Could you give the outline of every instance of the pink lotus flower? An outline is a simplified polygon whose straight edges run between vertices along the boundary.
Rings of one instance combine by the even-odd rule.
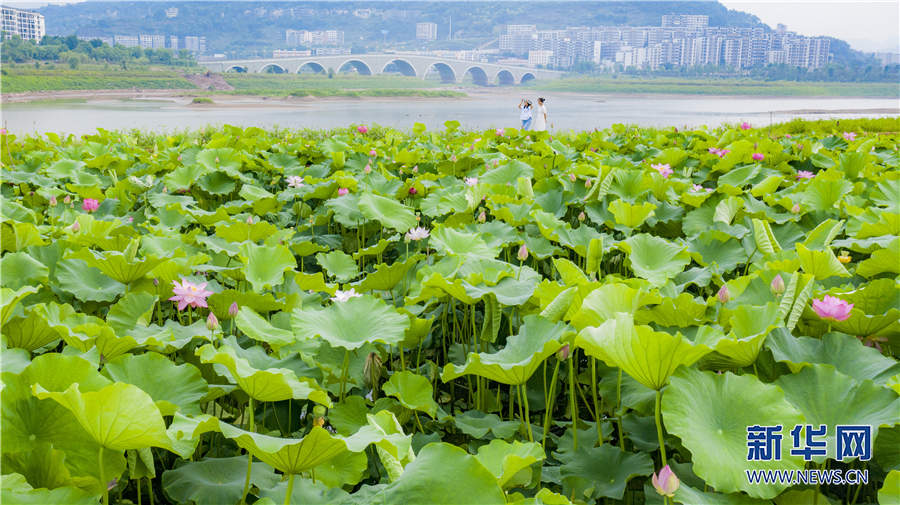
[[[97,210],[99,207],[99,202],[95,199],[88,198],[83,201],[82,207],[86,212],[90,213]]]
[[[857,135],[855,132],[844,132],[842,136],[843,136],[843,138],[849,142],[854,142]]]
[[[731,299],[729,290],[728,290],[726,285],[723,285],[721,289],[717,292],[717,300],[723,304],[727,303]]]
[[[674,172],[671,169],[669,164],[654,164],[650,166],[656,170],[665,178],[666,178]]]
[[[465,178],[465,184],[471,187],[477,186],[478,182],[478,181],[477,177],[473,177],[469,178]]]
[[[708,151],[710,154],[718,154],[719,150],[718,148],[714,147],[710,147],[709,146]]]
[[[206,298],[213,294],[212,292],[204,289],[207,284],[206,282],[196,285],[183,278],[180,286],[177,280],[172,282],[175,286],[174,291],[175,296],[168,299],[170,301],[179,301],[178,310],[180,311],[189,305],[193,307],[208,307]]]
[[[365,167],[363,172],[367,175],[371,173],[372,170],[370,164],[367,164]]]
[[[845,301],[839,298],[826,295],[823,300],[814,299],[812,303],[813,311],[822,319],[830,322],[847,320],[850,316],[854,304],[849,304]]]
[[[293,175],[287,177],[288,186],[294,188],[300,188],[304,186],[302,182],[304,178],[299,176]]]
[[[795,205],[791,208],[791,212],[794,214],[798,214],[801,210],[801,208],[799,204],[793,204]]]
[[[457,160],[458,159],[454,156],[456,155],[451,155],[450,160],[452,162],[456,162]]]
[[[756,161],[760,161],[764,159],[764,154],[762,153],[755,153],[752,155],[752,159]]]
[[[770,285],[770,288],[773,294],[780,295],[785,292],[786,288],[785,283],[779,273],[773,280]]]
[[[72,196],[68,195],[64,198],[63,202],[67,205],[71,203],[71,197]]]
[[[789,134],[785,134],[785,137],[787,138],[791,138],[793,137]]]
[[[592,183],[590,179],[589,179],[585,181],[584,186],[585,188],[590,189],[592,185]]]
[[[360,134],[365,134],[368,132],[368,128],[364,125],[362,125],[358,127],[357,130]]]
[[[813,172],[807,171],[799,171],[797,175],[797,179],[812,179],[814,176]]]
[[[486,221],[486,213],[487,212],[483,211],[479,214],[478,219],[478,221],[481,223],[485,223]]]
[[[0,135],[7,135],[8,133],[8,132],[6,128],[0,128]]]
[[[178,162],[181,162],[182,160],[182,155],[179,155],[177,159]]]
[[[723,157],[731,152],[732,151],[728,150],[722,149],[724,150],[719,150],[718,153],[717,153],[720,158]]]
[[[71,226],[72,231],[77,233],[80,229],[80,226],[78,222],[77,221],[73,223],[72,228]]]
[[[340,188],[338,191],[338,195],[340,196],[344,196],[348,194],[349,193],[349,189],[347,188]]]
[[[53,207],[57,206],[58,202],[56,196],[51,196],[49,203],[50,206]]]
[[[654,473],[652,477],[652,485],[661,496],[673,497],[680,484],[678,477],[677,477],[667,464],[658,474]]]
[[[743,122],[740,126],[741,129],[744,130],[748,130],[752,128],[752,125],[746,122]]]
[[[876,348],[880,352],[882,352],[882,348],[880,344],[888,341],[888,337],[881,337],[867,336],[865,337],[856,337],[863,343],[865,347],[872,347]]]
[[[505,132],[503,129],[497,129],[495,133],[496,133],[496,136],[500,137],[504,136]]]
[[[693,184],[692,189],[693,192],[700,192],[704,190],[704,187],[701,185],[697,184]]]
[[[355,292],[355,288],[351,288],[351,289],[347,291],[343,291],[337,290],[335,293],[335,297],[329,298],[333,302],[345,302],[352,298],[357,297],[362,297],[363,295]]]
[[[239,308],[236,302],[237,301],[233,302],[229,308],[229,314],[232,318],[237,316],[238,312],[239,312]]]
[[[410,195],[414,195],[418,193],[417,189],[415,187],[411,187],[408,192]]]
[[[525,261],[528,257],[528,250],[525,244],[523,244],[520,248],[517,253],[517,258],[521,261]]]
[[[429,237],[430,235],[429,231],[423,227],[418,227],[409,230],[405,235],[405,239],[415,241],[422,240]]]
[[[412,174],[417,174],[418,170],[418,166],[416,165],[415,165],[412,170]]]
[[[569,175],[569,179],[572,183],[576,182],[577,178],[576,174],[572,173],[570,174]]]
[[[371,149],[373,150],[370,150],[369,155],[374,157],[377,156],[377,151],[375,149]]]
[[[212,332],[219,328],[219,322],[214,313],[211,311],[207,319],[206,326],[208,330]]]
[[[254,222],[252,216],[248,216],[246,223],[249,225],[252,225]]]

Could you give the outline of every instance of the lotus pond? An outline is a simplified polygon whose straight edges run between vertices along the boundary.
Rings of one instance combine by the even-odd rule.
[[[206,135],[157,135],[149,140],[104,130],[82,137],[2,135],[2,175],[2,450],[2,503],[408,504],[836,504],[900,502],[900,177],[897,134],[832,131],[772,137],[760,128],[637,131],[620,125],[604,131],[549,134],[509,129],[467,133],[450,121],[442,132],[349,128],[327,136],[226,127]],[[753,481],[749,471],[803,469],[867,477],[833,482]],[[848,426],[868,429],[855,445],[840,432]]]

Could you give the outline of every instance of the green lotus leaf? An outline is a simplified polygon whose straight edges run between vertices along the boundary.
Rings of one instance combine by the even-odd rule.
[[[366,216],[360,211],[359,202],[359,194],[351,193],[339,198],[330,199],[325,202],[325,206],[333,211],[335,221],[348,228],[354,228],[358,227],[360,222],[365,222]]]
[[[661,390],[671,376],[680,365],[690,366],[712,350],[701,344],[694,345],[679,334],[673,335],[663,332],[656,332],[647,326],[634,326],[632,314],[616,313],[615,318],[606,321],[599,327],[589,327],[579,333],[575,340],[575,346],[584,349],[586,354],[601,360],[613,367],[618,367],[643,385],[654,390]]]
[[[560,467],[560,476],[563,480],[565,495],[579,494],[576,490],[582,491],[584,496],[594,498],[607,497],[619,500],[623,498],[628,481],[635,477],[653,474],[653,461],[647,454],[625,452],[608,444],[597,447],[582,444],[575,451],[571,460]]]
[[[593,291],[585,297],[578,311],[571,320],[572,325],[580,331],[590,326],[599,326],[609,319],[614,319],[618,312],[636,314],[642,306],[663,302],[658,296],[635,289],[623,283],[605,285]]]
[[[818,339],[803,337],[796,337],[782,330],[774,330],[767,339],[766,347],[770,349],[775,360],[786,363],[792,372],[796,373],[813,364],[831,365],[840,373],[851,377],[860,382],[870,380],[879,385],[887,385],[891,377],[900,373],[900,364],[894,360],[883,356],[875,349],[863,346],[857,339],[849,335],[837,333],[829,333]]]
[[[11,490],[18,492],[26,492],[33,489],[22,475],[15,473],[11,473],[0,476],[0,489]]]
[[[3,349],[0,353],[0,366],[2,366],[2,372],[7,373],[18,374],[30,365],[31,361],[29,352],[23,349],[11,348],[13,349]]]
[[[368,455],[364,452],[359,453],[346,451],[324,462],[316,467],[316,482],[321,483],[330,488],[335,488],[339,490],[346,485],[356,485],[361,481],[368,466]],[[275,493],[269,494],[261,492],[261,496],[276,496],[280,499],[286,492],[285,488],[279,495]],[[298,498],[296,492],[292,494],[297,503],[311,503]]]
[[[475,458],[496,477],[501,488],[505,490],[515,487],[531,487],[535,479],[531,466],[545,459],[545,454],[540,444],[515,441],[509,443],[502,440],[493,440],[488,445],[480,447]]]
[[[886,248],[873,252],[870,258],[860,262],[857,267],[856,273],[862,277],[871,278],[880,274],[885,273],[900,274],[900,265],[896,260],[900,255],[900,238],[894,238]]]
[[[314,382],[300,382],[293,371],[288,369],[271,367],[265,370],[260,370],[251,366],[248,360],[237,356],[234,349],[224,344],[217,349],[208,343],[196,351],[202,363],[217,363],[225,366],[239,387],[250,397],[260,402],[281,401],[291,399],[307,399],[330,406],[331,400],[326,393],[318,389]]]
[[[297,267],[296,259],[287,247],[278,245],[270,246],[259,246],[247,243],[240,246],[240,257],[244,264],[243,271],[247,279],[252,285],[254,291],[263,291],[268,288],[274,289],[274,287],[284,282],[284,275],[286,271],[292,270]]]
[[[83,260],[90,266],[98,269],[109,277],[122,284],[129,284],[145,276],[158,265],[168,258],[161,258],[147,257],[140,260],[130,259],[123,253],[115,252],[108,252],[102,253],[85,248],[67,255],[66,258]]]
[[[853,184],[849,181],[843,179],[835,180],[828,180],[818,177],[814,179],[803,193],[803,205],[811,210],[834,211],[836,206],[846,194],[850,193],[853,189]]]
[[[207,302],[210,309],[217,317],[221,321],[232,319],[232,316],[228,313],[232,303],[236,303],[241,308],[246,307],[258,313],[274,312],[284,308],[283,302],[276,301],[272,294],[261,295],[253,292],[243,292],[232,289],[228,289],[220,293],[215,293],[208,298]]]
[[[354,502],[354,497],[339,487],[330,487],[323,483],[319,476],[320,470],[332,460],[328,460],[317,468],[317,478],[315,483],[310,479],[296,477],[290,499],[292,504],[316,505],[349,504]],[[259,493],[261,499],[254,503],[260,505],[275,505],[286,500],[288,482],[282,482],[268,489],[261,489]],[[333,460],[339,460],[342,456],[336,456]],[[364,493],[365,487],[356,493]],[[348,453],[353,456],[356,453]]]
[[[578,291],[577,287],[573,286],[557,294],[549,304],[541,311],[540,315],[552,322],[557,322],[563,319],[573,303]]]
[[[8,320],[19,303],[22,299],[31,294],[38,292],[39,288],[31,286],[24,286],[17,290],[5,288],[0,289],[0,325],[5,325]]]
[[[418,260],[414,257],[404,262],[397,261],[389,265],[386,263],[380,263],[375,266],[376,270],[367,274],[359,284],[359,290],[362,292],[375,290],[376,291],[391,291],[403,280],[409,270],[415,263]]]
[[[504,277],[495,286],[488,286],[482,283],[474,286],[464,282],[462,284],[467,296],[473,300],[481,299],[487,296],[493,296],[500,303],[506,306],[517,306],[525,304],[532,296],[537,276],[534,272],[529,269],[517,279],[510,277]]]
[[[93,479],[87,478],[72,478],[64,463],[66,456],[64,452],[52,448],[52,444],[44,443],[37,446],[34,450],[26,452],[10,453],[3,454],[2,461],[4,471],[11,472],[24,476],[31,488],[39,488],[54,489],[69,486],[78,487],[82,484],[88,492]]]
[[[435,248],[440,254],[449,255],[462,255],[479,258],[492,259],[496,257],[499,253],[499,249],[495,247],[488,247],[484,240],[476,234],[471,234],[460,232],[454,229],[442,226],[438,226],[432,232],[429,244]]]
[[[215,505],[238,502],[242,497],[248,470],[247,458],[243,456],[238,457],[205,459],[198,461],[177,461],[173,469],[162,472],[162,485],[168,495],[181,503],[194,503],[198,505]],[[275,486],[281,480],[271,467],[263,463],[255,462],[251,464],[250,484],[261,489],[267,489]]]
[[[838,234],[843,227],[845,221],[836,221],[832,219],[827,219],[821,223],[807,235],[803,243],[807,248],[820,251],[828,248],[832,241]]]
[[[265,221],[260,221],[250,224],[242,221],[237,223],[225,224],[221,224],[216,227],[216,236],[229,242],[236,243],[242,243],[246,241],[257,242],[265,239],[277,233],[278,229],[271,224]]]
[[[437,405],[433,398],[434,392],[431,384],[427,378],[409,371],[404,370],[393,374],[388,382],[383,385],[382,390],[386,395],[396,397],[404,407],[414,410],[418,410],[424,412],[433,418],[436,417]]]
[[[805,418],[806,424],[816,427],[826,425],[828,430],[824,438],[836,441],[836,425],[866,425],[872,427],[872,439],[876,441],[879,427],[896,425],[898,411],[900,411],[900,399],[897,394],[868,380],[859,381],[838,372],[832,366],[815,364],[804,368],[800,372],[781,376],[774,384],[780,387],[784,392],[786,400],[799,410]],[[827,444],[827,457],[813,455],[812,460],[819,464],[828,459],[836,459],[836,444]]]
[[[395,200],[390,199],[367,192],[361,192],[359,195],[359,209],[366,218],[379,221],[384,226],[393,229],[400,233],[404,233],[410,229],[416,226],[417,222],[413,213],[412,209]]]
[[[321,337],[335,347],[342,347],[348,350],[356,349],[366,343],[380,343],[394,346],[405,338],[405,331],[410,325],[409,318],[400,314],[381,300],[366,296],[350,298],[347,302],[336,302],[323,310],[309,309],[296,309],[292,312],[291,323],[294,333],[300,341],[317,337]]]
[[[416,303],[420,301],[426,301],[432,297],[443,299],[447,298],[448,295],[465,304],[473,304],[477,301],[467,293],[468,282],[457,279],[449,281],[439,273],[434,273],[422,279],[421,286],[421,290],[416,298],[409,302]]]
[[[804,421],[802,414],[786,401],[784,393],[777,387],[761,383],[752,375],[736,376],[730,373],[719,375],[682,368],[671,377],[669,386],[662,398],[663,419],[668,432],[679,437],[685,448],[691,451],[695,473],[718,491],[728,493],[743,491],[755,498],[769,499],[774,497],[790,485],[776,482],[752,484],[748,482],[745,471],[762,470],[799,470],[805,466],[802,458],[790,455],[791,443],[781,443],[781,461],[747,461],[747,428],[754,426],[783,426],[792,428]]]
[[[623,200],[615,200],[609,205],[608,209],[615,217],[615,222],[629,229],[634,229],[638,228],[650,217],[654,216],[654,210],[658,207],[646,201],[640,205],[633,205]]]
[[[883,428],[879,429],[879,434],[874,444],[873,451],[876,462],[886,471],[900,470],[900,426],[895,426],[891,428]]]
[[[674,278],[676,274],[681,273],[691,260],[690,255],[684,246],[678,246],[658,237],[647,234],[640,234],[629,238],[619,245],[628,255],[632,269],[637,276],[647,280],[656,287],[661,287],[670,279]]]
[[[420,451],[415,460],[406,467],[400,478],[383,488],[379,494],[384,504],[453,503],[463,505],[504,505],[506,501],[505,496],[494,475],[481,464],[477,459],[458,447],[445,443],[434,443],[426,446]]]
[[[801,263],[801,267],[805,273],[814,275],[815,279],[819,281],[826,279],[833,276],[849,277],[850,275],[834,254],[828,247],[823,250],[812,250],[808,249],[801,243],[796,243],[796,250]]]
[[[229,221],[229,215],[222,207],[218,207],[215,211],[205,211],[201,209],[196,209],[187,207],[183,209],[185,214],[191,218],[193,222],[200,225],[205,228],[211,227],[221,222]]]
[[[669,500],[685,505],[773,505],[771,500],[756,499],[740,493],[736,493],[724,494],[712,492],[704,492],[693,487],[682,480],[680,486],[676,489],[674,497]],[[649,483],[645,483],[644,490],[646,498],[645,505],[663,505],[663,498]],[[826,501],[824,498],[820,501],[825,505]],[[784,496],[786,493],[779,496]]]
[[[240,169],[242,164],[240,156],[233,148],[215,148],[213,149],[204,149],[196,154],[195,161],[210,171],[215,172],[221,171],[233,178],[240,177]]]
[[[716,370],[730,368],[741,368],[753,365],[756,361],[768,334],[774,329],[782,325],[780,318],[780,310],[777,304],[769,303],[762,307],[742,305],[735,309],[730,322],[732,330],[727,337],[720,339],[715,343],[713,352],[703,357],[701,364],[701,369]]]
[[[31,505],[61,504],[72,505],[95,505],[98,501],[98,494],[90,494],[78,488],[69,486],[52,489],[35,489],[25,492],[21,492],[4,488],[0,490],[0,501],[10,504]]]
[[[708,305],[704,302],[697,300],[689,293],[683,293],[674,298],[663,298],[659,304],[649,309],[641,308],[635,314],[635,323],[643,325],[652,322],[661,327],[688,327],[700,325],[706,320]]]
[[[245,334],[255,340],[265,342],[276,348],[294,343],[295,339],[294,334],[290,331],[274,327],[265,319],[261,317],[254,311],[247,307],[242,307],[235,318],[235,321],[239,329]]]
[[[328,274],[340,282],[346,282],[355,277],[359,274],[358,266],[351,256],[341,251],[333,251],[327,254],[319,253],[315,257],[317,261]]]
[[[692,259],[704,267],[715,264],[722,270],[728,271],[735,269],[737,265],[748,261],[748,253],[744,249],[740,242],[724,232],[716,230],[709,230],[702,233],[688,243],[688,250]]]
[[[188,363],[177,366],[164,356],[156,353],[147,353],[140,355],[125,354],[109,361],[103,369],[103,375],[118,383],[131,384],[140,388],[152,398],[163,416],[173,415],[176,411],[190,415],[200,415],[200,400],[208,393],[208,385],[196,367]]]
[[[446,364],[441,379],[446,382],[466,374],[474,374],[509,385],[520,385],[525,383],[543,362],[547,358],[564,345],[562,341],[567,334],[571,334],[570,327],[563,322],[552,322],[540,315],[530,315],[523,318],[524,324],[517,335],[508,337],[506,347],[495,353],[470,353],[464,366],[457,370],[454,364]]]
[[[57,266],[56,275],[61,289],[72,294],[81,301],[111,302],[126,292],[126,286],[102,273],[99,269],[90,267],[82,260],[77,259],[61,260]]]
[[[881,504],[896,503],[900,500],[900,471],[894,470],[889,472],[882,487],[878,492],[878,502]]]
[[[465,412],[458,414],[452,418],[455,425],[462,432],[476,439],[483,439],[489,432],[498,439],[508,439],[516,433],[521,425],[521,421],[504,421],[498,416],[494,414],[486,414],[480,411],[474,410],[470,410]]]
[[[33,258],[25,252],[15,252],[17,253],[7,254],[0,259],[0,275],[3,287],[17,290],[29,285],[41,285],[49,282],[49,268],[42,263]]]
[[[201,177],[206,174],[207,169],[198,165],[182,165],[165,176],[163,180],[165,185],[170,191],[187,190]]]
[[[246,200],[252,202],[256,202],[268,198],[274,198],[273,194],[259,187],[248,185],[244,185],[239,192],[239,195]]]
[[[9,347],[22,349],[31,352],[60,338],[60,334],[51,326],[46,317],[47,308],[43,303],[30,308],[26,317],[13,317],[2,326],[2,333],[5,338]],[[68,305],[59,305],[51,301],[50,308],[63,319],[75,313],[74,309]]]

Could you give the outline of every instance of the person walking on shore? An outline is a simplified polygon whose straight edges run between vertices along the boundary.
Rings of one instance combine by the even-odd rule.
[[[545,99],[542,97],[538,99],[538,106],[534,120],[534,131],[545,131],[547,126],[546,108],[544,107]]]
[[[532,122],[532,105],[530,101],[526,99],[522,99],[518,107],[521,109],[520,118],[522,122],[522,129],[527,131],[530,127]]]

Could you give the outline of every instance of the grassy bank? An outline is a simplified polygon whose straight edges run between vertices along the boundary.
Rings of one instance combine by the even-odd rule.
[[[270,74],[246,74],[226,73],[223,78],[238,91],[251,90],[290,91],[300,89],[308,90],[377,89],[413,89],[436,88],[440,86],[414,77],[388,75],[372,76],[338,75],[332,78],[322,75]]]
[[[747,96],[792,97],[810,96],[825,97],[852,96],[863,97],[900,97],[896,83],[847,83],[825,82],[820,83],[806,82],[780,81],[767,82],[748,80],[695,80],[691,79],[612,77],[589,77],[566,78],[557,80],[535,80],[522,85],[532,89],[546,91],[627,94],[666,94],[712,96]]]
[[[88,66],[84,68],[72,69],[56,64],[56,68],[42,67],[38,70],[33,67],[18,66],[14,68],[4,66],[0,79],[0,85],[3,93],[42,91],[121,89],[193,89],[197,87],[183,78],[173,69],[124,70],[119,67],[110,66],[105,69],[100,66]]]

